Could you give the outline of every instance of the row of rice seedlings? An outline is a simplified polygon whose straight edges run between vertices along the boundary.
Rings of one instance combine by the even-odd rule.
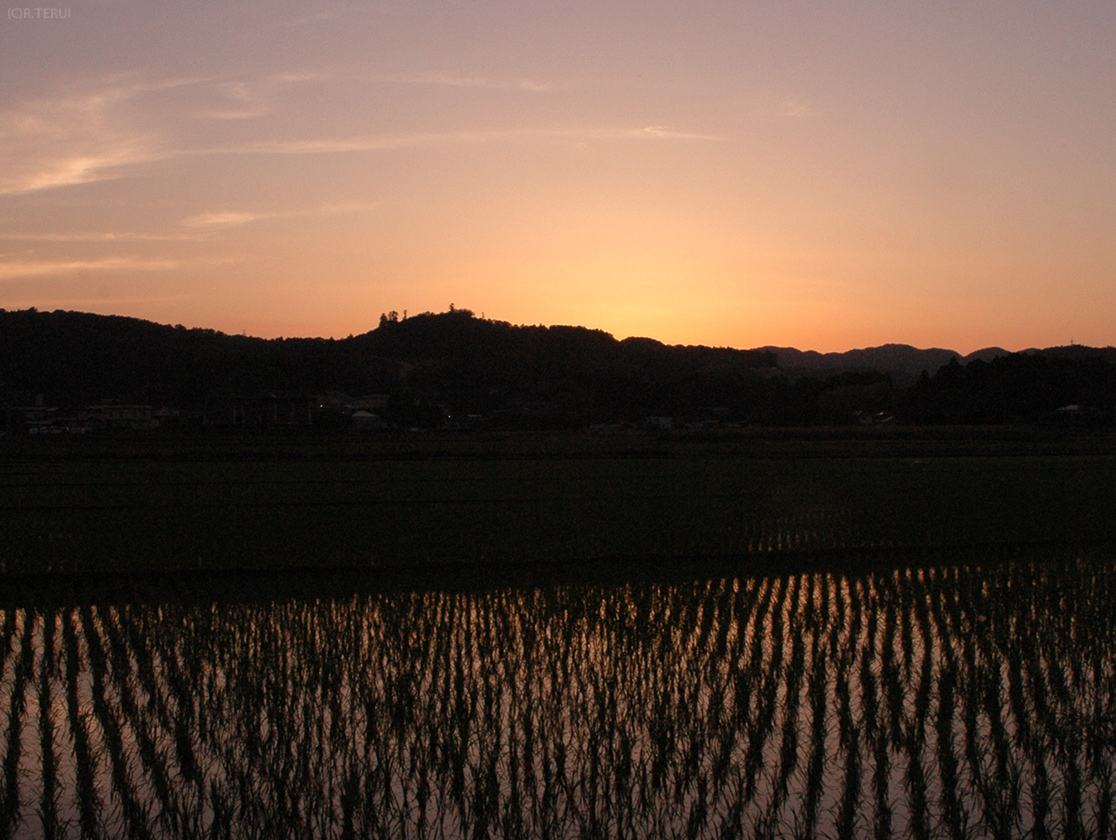
[[[954,636],[952,644],[943,644],[950,669],[942,687],[940,703],[956,697],[960,707],[958,718],[965,762],[958,762],[959,775],[965,780],[969,791],[967,799],[981,829],[995,837],[1013,836],[1019,825],[1019,771],[1005,752],[1004,727],[1001,721],[1005,711],[999,699],[1002,695],[985,659],[989,642],[979,634],[966,633]],[[951,767],[954,759],[943,736],[943,745],[938,753],[943,767]],[[979,626],[979,622],[967,619],[955,613],[954,622]]]
[[[942,602],[951,571],[947,569],[920,570],[918,585],[911,588],[910,595],[919,626],[919,636],[923,659],[920,685],[915,706],[925,708],[925,728],[922,734],[928,750],[928,767],[932,761],[937,771],[931,775],[937,794],[930,816],[933,827],[945,826],[953,839],[969,836],[966,793],[962,786],[968,783],[962,775],[954,729],[958,678],[957,656],[948,622],[943,613]],[[932,665],[934,669],[933,679],[929,673]],[[932,698],[935,705],[934,709],[929,708]]]
[[[97,722],[106,748],[113,794],[111,799],[119,801],[124,830],[131,836],[147,838],[153,836],[153,827],[150,821],[151,802],[141,792],[132,775],[138,770],[124,743],[133,739],[115,713],[118,703],[108,694],[116,686],[101,639],[97,620],[91,608],[87,606],[82,608],[78,619],[82,629],[92,682],[92,695],[93,719]]]
[[[815,655],[815,681],[811,704],[814,708],[815,742],[824,725],[826,729],[826,740],[816,748],[810,763],[807,797],[815,786],[821,791],[831,790],[835,798],[831,806],[834,827],[839,836],[852,836],[860,820],[860,801],[863,794],[860,730],[852,678],[862,645],[859,599],[856,582],[844,576],[820,578],[821,607],[827,613],[823,623],[829,632],[820,642]],[[826,766],[831,762],[835,765],[834,774],[840,773],[840,786],[826,782]],[[810,834],[815,833],[811,824],[815,824],[808,800],[806,822]],[[829,718],[836,719],[835,730],[822,722]],[[828,679],[832,662],[832,684]],[[835,732],[837,743],[831,743]],[[819,754],[824,749],[828,755]]]
[[[799,756],[799,710],[805,658],[805,640],[796,621],[789,626],[792,637],[790,662],[784,672],[782,684],[783,692],[783,702],[780,709],[782,720],[781,734],[773,786],[773,794],[770,805],[770,810],[773,816],[777,813],[788,794],[788,788],[792,775],[797,768]]]
[[[178,833],[179,809],[177,799],[177,788],[172,783],[163,752],[157,741],[165,730],[151,715],[163,705],[159,700],[159,692],[146,693],[139,678],[144,670],[150,670],[150,664],[145,668],[137,663],[149,658],[144,650],[130,649],[122,635],[120,613],[115,608],[100,610],[102,637],[98,634],[98,643],[106,647],[111,667],[120,719],[126,726],[135,746],[139,761],[137,769],[142,775],[145,785],[149,785],[154,795],[152,804],[157,807],[156,825],[162,824],[173,833]],[[165,712],[161,717],[166,721]]]
[[[803,762],[798,763],[802,771],[795,784],[797,807],[790,809],[783,821],[784,827],[796,836],[814,836],[821,818],[823,805],[828,815],[837,804],[822,800],[826,789],[836,789],[836,784],[826,782],[827,756],[837,757],[843,751],[847,760],[848,741],[835,734],[830,722],[835,716],[830,708],[835,696],[848,698],[847,668],[849,655],[854,655],[851,638],[846,634],[843,648],[840,638],[841,625],[832,620],[830,589],[840,584],[830,576],[805,575],[806,597],[798,600],[803,609],[801,617],[806,628],[813,626],[816,631],[807,633],[810,640],[809,677],[806,687],[806,701],[810,719],[810,733]],[[830,664],[835,659],[837,668],[833,683],[830,682]],[[791,672],[795,671],[795,653],[792,648]],[[846,709],[841,718],[851,718],[851,712]]]
[[[19,643],[19,654],[16,660],[7,705],[8,711],[7,726],[2,767],[2,791],[0,801],[0,837],[4,840],[14,835],[22,818],[22,787],[20,783],[20,766],[22,755],[23,712],[27,701],[27,688],[33,677],[34,653],[32,642],[34,620],[31,615],[24,612]]]
[[[53,713],[52,684],[54,680],[54,635],[56,626],[55,615],[44,616],[42,627],[42,653],[39,664],[38,698],[39,718],[38,722],[41,783],[39,814],[43,838],[53,838],[59,835],[58,800],[60,796],[56,750],[57,735]]]
[[[14,662],[13,654],[18,648],[15,641],[18,632],[17,623],[17,617],[25,613],[15,610],[5,610],[0,625],[0,685],[6,685],[10,680],[8,673],[10,663]],[[0,722],[4,723],[5,732],[8,727],[7,709],[0,706]]]
[[[80,833],[84,837],[95,837],[99,835],[103,808],[101,796],[97,786],[95,770],[98,763],[98,750],[91,738],[89,724],[80,687],[80,673],[85,661],[83,653],[80,649],[72,611],[61,615],[61,622],[65,660],[65,683],[67,720],[73,743],[73,762]]]
[[[815,836],[817,829],[819,804],[824,787],[824,776],[827,747],[827,729],[829,690],[827,669],[828,661],[826,640],[822,632],[815,632],[811,634],[811,660],[812,664],[807,690],[807,701],[811,721],[807,763],[805,768],[802,835]],[[844,693],[846,700],[848,695],[846,686]]]
[[[912,699],[908,689],[907,696],[913,700],[910,716],[905,718],[902,726],[900,743],[906,754],[906,773],[903,781],[905,788],[908,807],[908,832],[917,840],[925,840],[929,835],[929,820],[928,781],[925,776],[923,750],[930,695],[932,664],[928,653],[920,658],[922,664]],[[915,656],[912,630],[913,612],[909,598],[905,597],[902,611],[902,670],[908,687],[913,680],[912,673],[915,668]],[[905,596],[909,594],[909,579],[900,579],[900,588]]]
[[[726,709],[723,716],[720,752],[716,758],[715,782],[731,786],[732,798],[726,793],[726,801],[732,801],[720,830],[727,833],[733,826],[742,832],[745,816],[757,793],[757,780],[763,759],[765,742],[773,728],[771,709],[777,695],[781,654],[774,644],[769,645],[771,623],[778,620],[773,606],[779,601],[775,591],[784,584],[779,580],[761,580],[733,586],[735,598],[727,603],[721,621],[738,625],[735,651],[729,651],[729,667],[724,684]],[[717,663],[712,662],[711,671],[718,672]]]
[[[1083,784],[1088,781],[1097,782],[1097,773],[1092,770],[1098,765],[1094,757],[1090,760],[1083,742],[1089,728],[1084,719],[1091,687],[1086,683],[1084,666],[1087,656],[1071,655],[1059,636],[1044,645],[1043,668],[1056,706],[1056,717],[1051,734],[1053,738],[1053,754],[1059,766],[1062,782],[1062,812],[1058,830],[1065,837],[1079,837],[1085,834],[1084,798]],[[1087,776],[1084,780],[1081,773],[1084,768]],[[1071,689],[1071,681],[1077,683]]]
[[[833,648],[836,660],[834,692],[836,701],[840,752],[844,757],[844,767],[838,811],[835,826],[838,836],[851,837],[855,835],[860,818],[860,802],[862,794],[862,762],[860,746],[860,726],[855,716],[851,679],[856,660],[857,647],[847,642],[842,648]],[[817,773],[810,776],[808,783],[811,789],[824,786],[824,765],[819,757]],[[848,641],[859,641],[858,634],[851,632]]]
[[[220,801],[210,808],[206,803],[205,781],[196,761],[193,741],[201,735],[186,733],[183,717],[197,722],[194,707],[205,708],[207,681],[198,667],[197,657],[183,657],[174,653],[174,646],[160,640],[175,639],[177,628],[168,628],[167,633],[153,632],[152,624],[162,625],[167,617],[142,613],[136,617],[150,619],[145,621],[124,621],[117,615],[106,614],[103,621],[114,661],[124,668],[133,698],[130,704],[142,710],[131,726],[138,734],[141,757],[167,764],[164,770],[154,768],[147,774],[157,794],[154,798],[171,804],[162,808],[171,814],[160,813],[160,821],[180,824],[179,832],[183,837],[219,832],[224,810]],[[191,690],[183,691],[182,682],[190,679]],[[195,636],[195,643],[204,642]]]
[[[1050,638],[1054,633],[1041,633],[1036,650],[1040,664],[1037,672],[1032,672],[1031,681],[1042,698],[1043,714],[1038,715],[1045,728],[1044,752],[1053,758],[1054,771],[1060,776],[1062,813],[1054,816],[1054,828],[1058,833],[1068,836],[1079,836],[1083,833],[1084,805],[1082,769],[1086,770],[1088,776],[1095,784],[1097,775],[1089,772],[1081,742],[1087,728],[1081,710],[1085,708],[1091,688],[1080,681],[1073,691],[1068,686],[1067,673],[1075,668],[1066,661],[1069,652],[1060,639],[1067,628],[1061,621],[1055,630],[1058,638]],[[1081,654],[1091,646],[1081,638],[1081,648],[1075,657],[1085,661],[1088,657]],[[1077,669],[1083,679],[1085,669],[1081,667]]]
[[[744,795],[746,805],[756,796],[759,772],[764,765],[764,750],[767,738],[774,727],[778,687],[781,681],[781,669],[783,634],[781,620],[769,621],[766,616],[779,616],[784,590],[783,581],[777,578],[767,587],[757,620],[758,626],[754,632],[751,652],[754,671],[752,682],[757,686],[754,710],[750,715],[746,734],[747,746],[744,762]]]
[[[1031,778],[1025,800],[1030,808],[1034,834],[1042,836],[1084,833],[1086,824],[1104,825],[1110,795],[1096,764],[1080,746],[1088,729],[1069,693],[1064,690],[1063,668],[1072,673],[1074,666],[1066,661],[1069,652],[1062,641],[1069,630],[1064,614],[1065,595],[1064,584],[1042,579],[1041,569],[1034,584],[1018,594],[1011,612],[995,608],[988,610],[990,634],[995,638],[997,652],[1003,655],[1012,733],[1013,761],[1026,763]],[[1103,640],[1098,648],[1083,640],[1075,655],[1083,661],[1099,659],[1111,662],[1112,646]],[[1095,687],[1081,682],[1075,695],[1078,701],[1098,696]],[[1091,680],[1107,669],[1093,667]],[[1077,668],[1081,680],[1085,680],[1085,668]],[[1092,739],[1090,750],[1100,745],[1100,740]],[[1086,782],[1094,789],[1087,794],[1084,789]],[[1111,704],[1111,698],[1100,702],[1101,707]],[[1037,627],[1039,633],[1027,632]]]
[[[939,640],[939,674],[937,686],[937,710],[934,718],[935,746],[939,770],[941,806],[942,810],[941,820],[952,840],[966,840],[971,834],[967,802],[962,790],[962,773],[955,735],[955,716],[958,697],[959,668],[954,645],[949,643],[954,634],[949,618],[945,615],[941,596],[942,588],[937,586],[929,605],[934,636]],[[949,580],[949,569],[945,576]]]

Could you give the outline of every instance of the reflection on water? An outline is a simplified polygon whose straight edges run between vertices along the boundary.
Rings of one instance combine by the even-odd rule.
[[[758,836],[895,837],[1110,836],[1116,771],[1116,672],[1113,615],[1116,578],[1111,562],[1063,564],[1022,564],[712,580],[682,585],[565,586],[472,593],[421,591],[279,599],[272,602],[80,603],[59,608],[9,607],[0,612],[0,836],[167,837],[747,837]]]

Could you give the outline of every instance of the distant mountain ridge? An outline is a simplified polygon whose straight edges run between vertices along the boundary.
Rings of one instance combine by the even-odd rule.
[[[922,372],[932,373],[955,358],[962,364],[978,359],[987,363],[998,357],[1010,355],[1010,351],[997,347],[984,348],[964,356],[954,350],[938,348],[920,349],[907,344],[890,343],[879,346],[839,352],[802,351],[796,348],[768,346],[759,349],[774,354],[778,368],[789,372],[834,373],[845,371],[875,371],[885,373],[898,373],[907,378],[917,377]]]

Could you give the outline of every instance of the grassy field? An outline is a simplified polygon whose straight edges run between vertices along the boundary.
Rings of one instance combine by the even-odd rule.
[[[550,563],[604,558],[763,557],[796,552],[1006,544],[1089,543],[1116,539],[1116,444],[1111,438],[1068,437],[1012,430],[822,431],[713,437],[560,435],[492,437],[415,436],[385,440],[260,438],[89,442],[42,445],[10,441],[0,452],[0,562],[4,573],[361,568]]]

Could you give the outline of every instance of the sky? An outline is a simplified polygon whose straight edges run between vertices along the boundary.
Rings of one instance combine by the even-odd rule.
[[[1116,344],[1116,4],[1109,0],[954,0],[850,2],[743,0],[392,0],[207,3],[51,0],[57,7],[0,6],[0,308],[89,311],[259,336],[344,336],[369,331],[383,312],[445,311],[451,305],[515,324],[575,324],[677,344],[843,350],[892,342],[958,350]]]

